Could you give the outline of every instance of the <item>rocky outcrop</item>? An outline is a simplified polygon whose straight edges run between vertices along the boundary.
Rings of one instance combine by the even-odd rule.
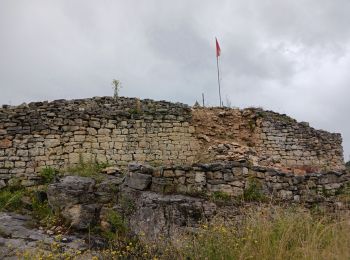
[[[55,243],[59,244],[63,251],[71,249],[76,250],[86,250],[89,246],[84,240],[83,238],[75,235],[65,235],[58,238],[51,232],[49,232],[33,227],[33,221],[31,217],[13,213],[0,212],[0,259],[19,259],[17,254],[24,251],[33,251],[39,248],[43,250],[50,251],[52,250],[51,246]]]
[[[174,239],[183,232],[191,228],[197,227],[201,222],[210,220],[215,216],[217,207],[215,204],[204,199],[181,195],[160,195],[156,193],[145,191],[147,192],[142,192],[136,201],[135,208],[135,212],[132,213],[129,219],[129,224],[135,234],[146,234],[148,240],[158,240],[164,238],[171,238]]]
[[[118,186],[123,182],[124,178],[123,176],[106,176],[104,181],[98,183],[92,178],[76,176],[66,176],[56,183],[49,185],[47,192],[49,204],[55,211],[60,213],[65,220],[69,222],[72,227],[79,230],[91,227],[97,224],[101,208],[104,203],[111,203],[117,199]]]
[[[155,240],[162,234],[168,237],[176,236],[176,232],[183,231],[189,228],[194,228],[202,221],[206,221],[223,212],[215,202],[215,198],[222,198],[231,201],[231,210],[224,212],[226,217],[237,214],[237,202],[244,201],[271,199],[276,202],[300,203],[311,206],[315,203],[322,203],[344,207],[341,203],[336,204],[335,194],[341,193],[349,181],[350,175],[346,172],[313,173],[301,175],[279,172],[273,169],[250,166],[243,163],[235,162],[226,163],[198,164],[190,166],[156,167],[139,164],[130,164],[128,173],[124,176],[118,173],[105,176],[105,180],[96,181],[92,178],[76,176],[64,176],[59,182],[49,185],[48,192],[48,200],[53,209],[57,212],[74,228],[78,230],[85,230],[93,226],[98,225],[107,229],[111,227],[109,220],[111,212],[118,215],[130,229],[131,233],[136,235],[142,233],[146,234],[147,240]]]

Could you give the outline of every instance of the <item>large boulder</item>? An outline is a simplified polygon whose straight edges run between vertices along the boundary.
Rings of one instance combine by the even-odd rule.
[[[148,189],[152,181],[152,177],[151,175],[134,172],[130,172],[127,177],[126,181],[126,185],[131,188],[133,189],[140,190],[144,190]]]
[[[133,233],[138,234],[142,233],[146,235],[145,239],[153,241],[160,239],[160,237],[170,238],[171,237],[175,239],[176,235],[190,227],[197,227],[201,221],[210,220],[215,214],[217,210],[217,206],[213,203],[203,199],[180,195],[164,195],[144,190],[136,200],[135,210],[129,217],[129,226]]]
[[[74,176],[67,176],[62,178],[59,182],[49,185],[47,193],[48,197],[48,201],[52,208],[62,216],[73,228],[80,229],[87,229],[91,225],[97,223],[101,206],[101,205],[95,203],[96,199],[96,194],[94,193],[96,184],[94,179],[86,177]]]
[[[54,209],[60,210],[68,206],[76,205],[77,204],[88,203],[94,200],[95,194],[94,195],[95,184],[95,180],[91,178],[86,177],[74,176],[65,176],[56,183],[54,183],[48,186],[48,192],[47,190],[49,203]]]

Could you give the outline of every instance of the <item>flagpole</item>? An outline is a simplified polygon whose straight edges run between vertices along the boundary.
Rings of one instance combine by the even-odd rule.
[[[219,57],[217,54],[217,69],[218,81],[219,93],[220,107],[222,106],[221,95],[220,79],[219,64]]]

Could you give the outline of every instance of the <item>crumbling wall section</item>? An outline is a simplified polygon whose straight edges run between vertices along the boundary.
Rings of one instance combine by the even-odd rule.
[[[212,155],[212,159],[220,159],[235,160],[244,159],[251,162],[256,165],[261,165],[281,168],[286,167],[308,171],[326,171],[331,169],[336,170],[344,169],[344,164],[342,144],[342,139],[340,134],[317,130],[311,127],[306,123],[297,121],[285,115],[280,114],[255,108],[242,109],[206,108],[198,108],[193,111],[193,119],[192,123],[196,128],[196,132],[201,144],[204,154]],[[208,155],[205,159],[210,159]]]

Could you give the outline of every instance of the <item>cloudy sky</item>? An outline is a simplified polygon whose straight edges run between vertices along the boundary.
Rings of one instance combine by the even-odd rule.
[[[223,0],[217,1],[197,0],[123,0],[0,0],[0,103],[14,105],[29,101],[79,98],[114,94],[110,83],[113,78],[121,80],[123,87],[120,94],[124,96],[169,100],[191,104],[201,100],[201,93],[205,93],[207,105],[218,105],[218,97],[215,51],[215,37],[218,37],[221,47],[222,92],[224,103],[240,108],[253,106],[288,114],[300,121],[306,121],[316,128],[342,133],[344,141],[345,159],[350,159],[350,122],[348,113],[350,109],[350,0]]]

